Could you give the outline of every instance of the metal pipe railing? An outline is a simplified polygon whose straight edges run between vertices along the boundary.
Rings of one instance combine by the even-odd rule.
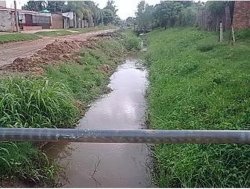
[[[186,143],[195,144],[250,144],[250,131],[230,130],[96,130],[68,129],[35,129],[31,128],[27,129],[19,128],[0,128],[0,141],[44,141],[51,142],[64,141],[75,142],[98,143],[145,143],[154,144],[158,143],[175,144],[182,144]]]

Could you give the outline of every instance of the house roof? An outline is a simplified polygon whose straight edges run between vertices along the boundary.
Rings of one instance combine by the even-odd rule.
[[[22,14],[29,14],[36,15],[41,14],[45,16],[50,16],[45,14],[49,14],[47,13],[41,13],[34,11],[27,10],[17,9],[18,12]],[[15,12],[15,9],[11,8],[8,8],[0,7],[0,11],[6,11]]]

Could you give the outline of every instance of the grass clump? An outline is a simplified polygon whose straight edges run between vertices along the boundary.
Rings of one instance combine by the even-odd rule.
[[[224,44],[219,46],[215,44],[213,49],[204,53],[199,50],[200,46],[209,44],[212,41],[216,42],[217,36],[212,33],[197,30],[190,28],[184,29],[170,29],[166,31],[154,31],[148,34],[148,52],[146,56],[148,61],[150,86],[149,89],[149,119],[151,127],[155,129],[202,129],[215,130],[222,129],[241,129],[246,130],[250,128],[250,95],[249,84],[250,84],[249,71],[250,47],[249,42],[245,41],[239,42],[232,46]],[[154,152],[155,160],[155,172],[154,179],[157,185],[161,187],[250,187],[250,150],[249,145],[187,145],[157,145]]]
[[[74,123],[77,113],[77,109],[74,104],[74,100],[71,95],[69,91],[65,85],[61,83],[53,82],[43,78],[31,78],[15,77],[13,78],[8,78],[0,80],[0,124],[5,127],[30,127],[34,128],[55,127],[70,127]]]
[[[0,44],[11,42],[26,41],[30,40],[34,40],[39,39],[39,36],[38,36],[34,34],[30,34],[18,33],[15,33],[11,34],[6,34],[0,35]]]

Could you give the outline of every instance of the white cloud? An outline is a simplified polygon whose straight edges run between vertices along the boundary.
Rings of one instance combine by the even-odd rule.
[[[125,19],[130,16],[134,16],[137,8],[138,3],[142,0],[115,0],[115,3],[119,11],[118,10],[118,15],[123,19]],[[100,8],[103,8],[106,4],[107,0],[94,0],[94,2],[98,3]],[[20,7],[25,4],[28,0],[16,0],[18,8],[22,8]],[[9,7],[14,7],[14,0],[6,0],[8,8]],[[151,4],[155,4],[160,2],[160,0],[146,0],[147,3]]]

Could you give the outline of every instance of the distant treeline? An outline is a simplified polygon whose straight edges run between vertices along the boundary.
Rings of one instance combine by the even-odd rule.
[[[155,28],[160,27],[166,28],[170,27],[181,26],[195,26],[200,27],[207,30],[217,30],[220,21],[225,20],[227,21],[226,25],[231,25],[233,6],[234,2],[226,2],[212,1],[204,2],[182,1],[162,1],[154,6],[148,5],[145,1],[141,1],[138,5],[136,14],[136,18],[129,17],[126,21],[127,26],[132,26],[138,31],[149,31]]]

